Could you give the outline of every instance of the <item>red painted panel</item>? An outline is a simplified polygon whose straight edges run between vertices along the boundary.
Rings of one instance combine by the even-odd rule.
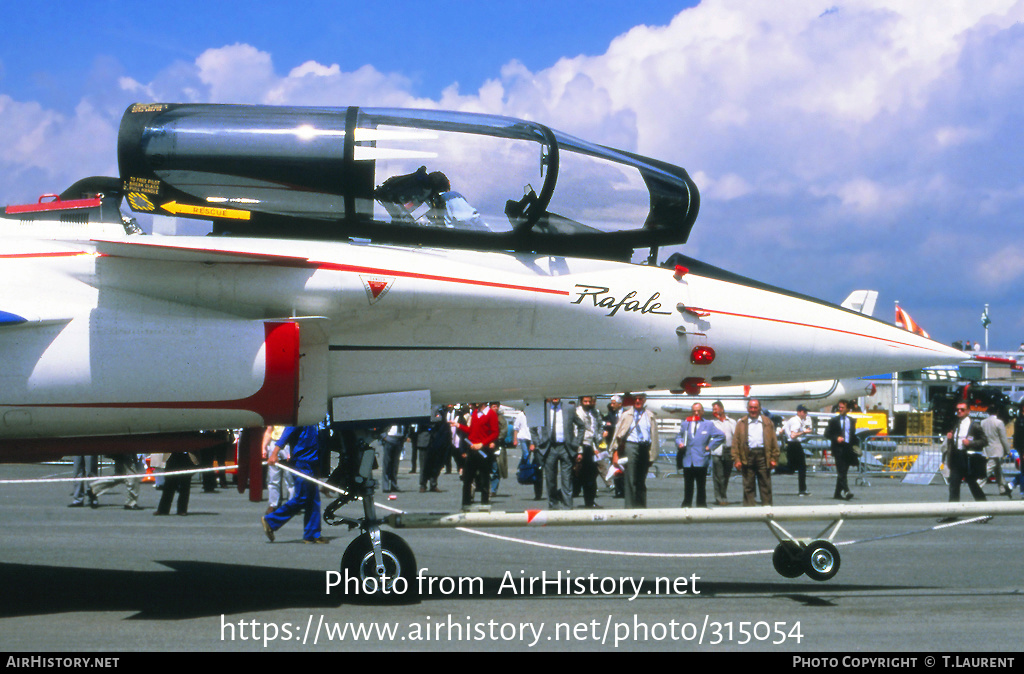
[[[60,200],[59,197],[51,201],[42,201],[48,196],[57,196],[55,195],[45,195],[39,199],[39,203],[20,205],[10,205],[6,207],[5,212],[11,214],[58,211],[97,207],[101,205],[101,199],[97,198],[72,200]]]
[[[258,392],[249,398],[238,402],[237,408],[248,409],[262,416],[267,425],[292,425],[297,422],[299,393],[300,327],[296,322],[265,323],[266,337],[265,343],[266,365],[264,384]]]

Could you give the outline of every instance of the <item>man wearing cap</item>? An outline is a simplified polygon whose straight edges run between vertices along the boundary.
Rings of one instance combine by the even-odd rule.
[[[783,427],[786,442],[787,466],[798,475],[798,491],[800,496],[810,496],[806,483],[806,465],[804,451],[802,445],[801,438],[812,433],[812,424],[808,416],[808,409],[803,405],[798,405],[796,409],[796,415],[788,420]]]

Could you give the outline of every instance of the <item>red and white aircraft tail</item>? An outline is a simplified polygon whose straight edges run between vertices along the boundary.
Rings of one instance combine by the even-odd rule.
[[[929,334],[924,330],[912,319],[908,313],[897,304],[895,308],[895,324],[900,327],[908,331],[926,338],[930,338]]]

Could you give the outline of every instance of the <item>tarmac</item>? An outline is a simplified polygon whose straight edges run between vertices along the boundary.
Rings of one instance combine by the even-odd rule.
[[[0,464],[0,565],[5,583],[0,591],[0,652],[67,653],[418,651],[679,651],[791,653],[904,653],[922,657],[969,652],[982,655],[1020,652],[1024,616],[1023,517],[998,517],[989,522],[940,526],[932,518],[845,522],[835,538],[843,560],[838,575],[828,582],[783,578],[772,568],[771,553],[777,541],[764,524],[647,525],[456,530],[398,530],[412,548],[419,568],[418,588],[384,606],[336,587],[340,558],[355,533],[344,527],[323,527],[331,545],[303,545],[301,516],[279,529],[274,544],[266,540],[259,521],[267,502],[253,503],[233,487],[206,494],[194,478],[189,516],[152,517],[159,494],[150,483],[142,486],[141,511],[125,511],[123,487],[101,497],[99,508],[70,508],[70,483],[3,483],[7,480],[71,477],[71,464]],[[406,459],[401,463],[400,494],[377,494],[376,503],[407,511],[458,511],[460,500],[459,476],[441,474],[441,493],[422,493]],[[860,486],[850,474],[856,503],[945,502],[947,489],[938,474],[929,485],[905,485],[897,478],[871,476]],[[799,497],[793,475],[774,475],[774,505],[830,504],[835,477],[826,472],[809,474],[811,496]],[[650,507],[678,507],[683,483],[664,462],[648,481]],[[532,487],[516,483],[514,476],[501,482],[492,509],[522,512],[546,505],[532,500]],[[817,536],[829,522],[786,525],[796,536]],[[741,484],[735,476],[729,486],[730,508],[740,508]],[[621,508],[622,501],[602,490],[597,501],[604,508]],[[341,512],[359,517],[362,506],[350,503]],[[989,499],[1006,501],[987,485]]]

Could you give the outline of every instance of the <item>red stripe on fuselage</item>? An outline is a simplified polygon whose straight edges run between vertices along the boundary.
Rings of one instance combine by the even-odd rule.
[[[708,313],[778,323],[800,327],[804,327],[823,330],[860,337],[864,337],[888,343],[893,346],[904,346],[926,350],[938,351],[924,346],[903,342],[879,336],[855,332],[826,326],[809,324],[781,319],[730,312],[720,310],[704,308],[690,307],[691,309],[708,312]]]
[[[8,254],[0,254],[0,259],[16,259],[35,258],[58,257],[66,257],[90,255],[90,253],[83,251],[62,251],[58,252],[32,253]]]
[[[331,263],[318,263],[310,261],[316,268],[325,270],[399,277],[406,278],[473,285],[485,287],[515,290],[569,296],[569,290],[563,290],[494,282],[475,279],[455,278],[397,270],[390,270],[350,265]]]

